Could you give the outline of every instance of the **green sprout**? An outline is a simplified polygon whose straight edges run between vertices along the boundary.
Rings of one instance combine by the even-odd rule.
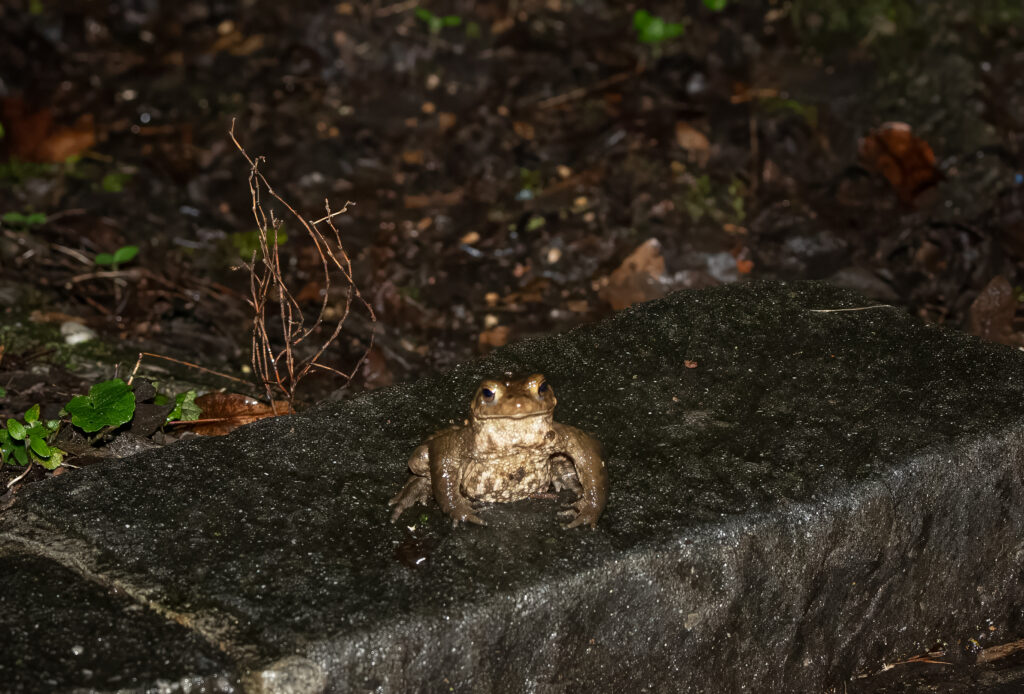
[[[34,462],[39,464],[48,470],[52,470],[61,465],[65,452],[49,443],[60,427],[60,420],[40,421],[40,407],[37,403],[24,413],[24,423],[12,418],[8,419],[5,425],[0,430],[0,460],[8,464],[26,466]]]
[[[430,33],[435,35],[440,33],[444,28],[460,26],[462,23],[462,18],[457,15],[438,16],[429,10],[421,7],[416,9],[415,16],[426,24]]]
[[[167,416],[165,424],[174,421],[195,421],[201,416],[202,412],[200,406],[195,403],[195,399],[198,393],[194,390],[189,390],[184,392],[178,393],[175,397],[175,406]],[[159,405],[166,405],[170,403],[169,396],[162,394],[158,394],[154,399],[154,404]]]
[[[633,27],[637,34],[637,39],[642,43],[650,45],[658,45],[674,38],[681,36],[685,30],[683,22],[668,22],[661,18],[651,14],[649,11],[641,9],[636,11],[633,16]]]
[[[129,245],[117,249],[113,254],[105,253],[100,253],[95,256],[94,261],[97,265],[105,266],[109,266],[115,271],[123,264],[128,262],[135,258],[139,251],[139,246]]]
[[[118,193],[122,192],[127,184],[132,178],[132,174],[120,172],[109,172],[103,176],[100,182],[100,187],[103,191],[111,193]]]
[[[252,230],[250,231],[234,232],[229,235],[230,243],[243,259],[248,260],[255,254],[260,254],[261,248],[261,230]],[[271,247],[275,244],[279,246],[287,242],[288,236],[282,226],[276,229],[267,229],[267,242]]]
[[[13,228],[28,229],[44,224],[46,221],[46,215],[38,212],[25,214],[15,211],[11,211],[0,216],[0,220],[5,225]]]

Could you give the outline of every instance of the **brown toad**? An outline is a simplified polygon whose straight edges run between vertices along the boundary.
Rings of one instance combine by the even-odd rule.
[[[392,523],[414,503],[427,503],[432,495],[456,526],[460,521],[486,525],[475,513],[474,502],[508,502],[544,495],[553,484],[557,492],[566,486],[580,496],[563,514],[571,521],[564,527],[569,528],[587,524],[594,528],[607,500],[608,478],[598,441],[577,428],[553,421],[553,411],[557,401],[552,388],[539,373],[520,379],[484,380],[476,391],[467,423],[437,432],[414,451],[408,464],[412,474],[400,492],[388,502],[395,507],[391,517]]]

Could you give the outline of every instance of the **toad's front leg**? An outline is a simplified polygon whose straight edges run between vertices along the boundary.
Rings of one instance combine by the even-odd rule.
[[[608,488],[608,475],[605,467],[600,443],[594,438],[574,426],[555,423],[554,427],[560,439],[560,450],[572,460],[582,491],[579,498],[572,505],[572,509],[565,512],[572,520],[564,527],[573,528],[587,523],[593,529],[607,502]]]
[[[408,466],[412,474],[398,494],[391,498],[388,503],[396,507],[391,516],[391,523],[395,522],[405,510],[418,503],[427,504],[431,497],[431,488],[429,462],[429,449],[427,444],[422,444],[416,448],[409,460]]]
[[[460,430],[436,438],[429,442],[429,459],[431,484],[434,496],[443,511],[453,519],[453,526],[457,526],[460,521],[480,525],[487,525],[476,513],[468,498],[461,493],[461,481],[468,451],[467,430]]]

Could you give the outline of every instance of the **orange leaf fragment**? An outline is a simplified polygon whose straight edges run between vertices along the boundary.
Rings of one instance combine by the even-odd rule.
[[[0,118],[7,132],[5,138],[10,154],[26,161],[49,163],[60,163],[91,148],[96,143],[96,132],[94,120],[91,114],[85,114],[78,119],[73,126],[55,126],[53,111],[47,107],[33,112],[22,98],[12,97],[0,102]]]
[[[510,334],[510,330],[509,326],[498,325],[488,330],[481,332],[478,342],[480,348],[483,349],[499,347],[505,345],[508,341]]]
[[[858,150],[859,157],[866,168],[883,176],[895,190],[903,202],[910,203],[921,193],[935,185],[942,177],[936,166],[936,158],[932,149],[927,142],[913,134],[911,125],[900,122],[887,122],[860,140]]]
[[[677,143],[699,166],[703,167],[707,165],[710,155],[710,141],[705,134],[685,121],[678,121],[675,126],[675,138]]]
[[[599,291],[600,298],[610,304],[614,310],[620,310],[636,303],[662,297],[667,291],[664,283],[666,268],[660,242],[655,238],[650,238],[636,248],[608,278],[608,284]]]

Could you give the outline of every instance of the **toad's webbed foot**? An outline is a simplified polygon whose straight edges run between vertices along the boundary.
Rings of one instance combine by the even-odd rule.
[[[597,522],[603,508],[597,506],[585,498],[581,498],[569,505],[570,507],[562,511],[557,514],[564,520],[569,520],[570,522],[562,526],[565,529],[571,529],[586,524],[595,529]]]
[[[431,484],[429,478],[412,475],[408,480],[399,493],[388,501],[389,505],[395,506],[390,519],[393,524],[400,517],[403,512],[417,503],[428,504],[432,497]]]

